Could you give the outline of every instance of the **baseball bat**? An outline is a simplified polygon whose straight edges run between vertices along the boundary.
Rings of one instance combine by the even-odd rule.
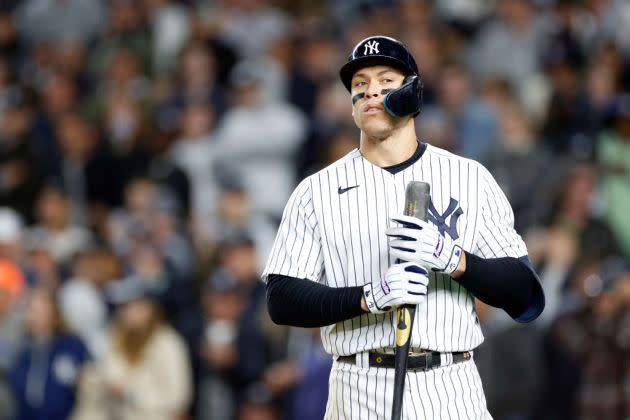
[[[401,418],[404,390],[411,336],[412,329],[416,310],[416,306],[412,305],[401,305],[397,310],[395,360],[394,395],[391,420],[398,420]],[[405,204],[404,215],[413,216],[425,221],[427,220],[427,211],[430,198],[430,184],[418,181],[410,181],[406,188],[405,195]]]

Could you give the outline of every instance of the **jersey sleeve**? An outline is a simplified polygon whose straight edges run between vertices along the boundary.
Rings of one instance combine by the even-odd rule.
[[[480,165],[480,178],[479,217],[475,239],[475,248],[473,253],[484,258],[514,257],[519,258],[527,255],[526,245],[519,234],[514,230],[514,214],[508,199],[490,173]]]
[[[285,208],[275,241],[262,276],[263,282],[267,281],[269,275],[276,274],[320,282],[324,265],[321,240],[310,188],[310,181],[308,177],[297,187],[291,196]]]

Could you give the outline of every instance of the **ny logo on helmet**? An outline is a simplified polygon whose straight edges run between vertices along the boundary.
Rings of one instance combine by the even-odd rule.
[[[378,48],[379,44],[376,40],[374,40],[370,42],[366,42],[364,45],[364,55],[373,54],[378,54],[379,52]]]

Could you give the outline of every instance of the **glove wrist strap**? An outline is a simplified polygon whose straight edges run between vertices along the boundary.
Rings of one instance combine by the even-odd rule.
[[[373,293],[371,283],[368,283],[363,286],[363,296],[365,300],[368,310],[372,313],[376,313],[380,312]]]
[[[460,245],[456,245],[452,247],[452,251],[446,266],[442,271],[450,276],[457,268],[461,259],[463,251]]]

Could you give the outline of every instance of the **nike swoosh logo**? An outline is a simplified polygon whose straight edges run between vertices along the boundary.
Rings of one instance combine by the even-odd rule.
[[[345,188],[339,187],[338,192],[339,196],[340,195],[352,189],[359,187],[361,185],[357,185],[353,186]]]

